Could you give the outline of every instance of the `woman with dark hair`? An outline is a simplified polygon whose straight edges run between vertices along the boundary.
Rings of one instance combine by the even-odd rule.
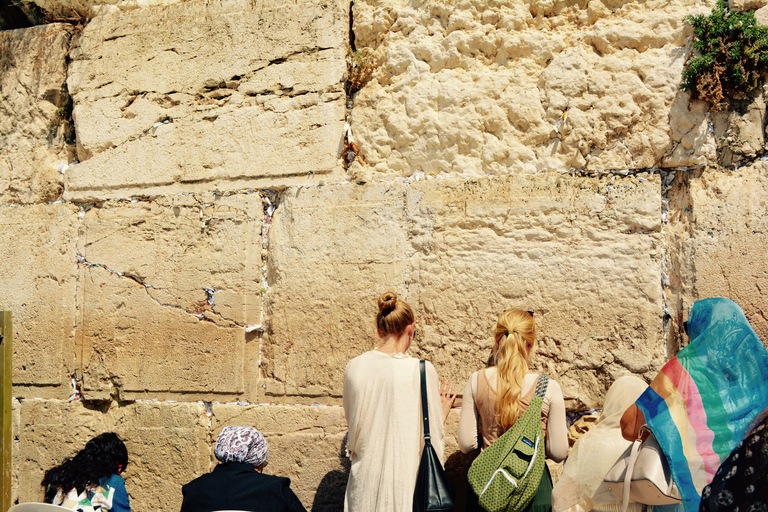
[[[45,490],[45,502],[82,512],[90,512],[95,510],[117,512],[130,512],[129,497],[125,487],[125,481],[120,475],[125,469],[128,463],[127,447],[117,434],[109,432],[98,435],[88,441],[83,449],[57,466],[47,471],[41,483]]]
[[[353,359],[346,365],[343,392],[343,406],[349,430],[347,444],[351,465],[345,497],[344,510],[348,512],[401,511],[412,511],[413,496],[423,442],[421,409],[420,361],[407,353],[414,335],[414,315],[409,305],[398,299],[395,293],[387,292],[379,297],[376,323],[378,335],[382,341],[382,345]],[[437,372],[431,363],[426,362],[426,376],[431,442],[439,457],[443,455],[444,422],[455,399],[451,386],[444,385],[444,390],[440,391]]]

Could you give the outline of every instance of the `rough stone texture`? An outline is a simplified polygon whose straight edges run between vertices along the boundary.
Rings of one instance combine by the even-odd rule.
[[[74,115],[80,164],[67,171],[65,198],[83,200],[186,191],[227,190],[257,186],[267,187],[303,176],[333,172],[344,178],[338,158],[342,146],[345,103],[343,88],[347,35],[346,4],[340,1],[324,2],[311,0],[262,6],[247,0],[228,0],[214,3],[191,1],[163,8],[149,8],[124,11],[106,7],[85,28],[72,52],[68,86],[75,102]]]
[[[766,5],[766,0],[728,0],[729,9],[736,11],[743,11],[759,9]]]
[[[345,362],[375,345],[375,298],[391,288],[414,307],[420,332],[412,352],[434,361],[440,375],[461,390],[469,374],[482,365],[489,353],[492,327],[499,312],[514,306],[536,311],[540,345],[536,366],[561,381],[570,407],[593,406],[614,379],[629,372],[651,375],[663,361],[664,347],[661,330],[660,243],[661,219],[658,176],[649,175],[623,178],[565,178],[547,175],[532,177],[483,178],[475,180],[442,180],[286,190],[276,214],[270,237],[269,335],[265,352],[270,380],[266,393],[294,401],[294,395],[340,397]]]
[[[75,249],[77,234],[77,208],[70,205],[57,204],[53,205],[24,205],[0,207],[0,239],[2,243],[3,263],[0,267],[0,309],[12,311],[14,324],[13,357],[15,396],[29,396],[26,386],[38,386],[31,396],[62,396],[69,389],[68,377],[74,370],[74,353],[76,320],[75,303],[77,284],[77,267]],[[57,388],[63,384],[65,389]]]
[[[714,132],[718,147],[718,163],[725,168],[751,161],[764,152],[765,136],[764,130],[766,113],[766,107],[763,90],[758,90],[747,99],[730,101],[728,110],[712,113]]]
[[[20,423],[19,464],[15,472],[18,476],[18,497],[21,502],[42,500],[42,489],[40,485],[44,472],[80,450],[89,439],[105,431],[114,431],[124,439],[129,453],[129,467],[124,475],[133,510],[178,510],[181,502],[181,485],[210,469],[210,433],[204,407],[198,404],[138,403],[123,407],[111,406],[101,409],[86,407],[80,402],[69,402],[57,400],[23,400],[21,404]]]
[[[71,129],[58,113],[59,108],[66,107],[69,101],[65,83],[67,74],[66,58],[72,31],[71,26],[64,24],[54,24],[23,29],[0,32],[0,203],[28,203],[52,201],[61,195],[63,178],[58,167],[69,162],[70,151],[64,139]]]
[[[83,216],[78,243],[78,254],[81,260],[82,329],[78,338],[82,361],[84,392],[87,398],[104,399],[116,392],[122,400],[144,396],[161,397],[166,393],[181,393],[188,399],[198,396],[250,396],[252,401],[257,401],[256,381],[258,377],[258,335],[245,333],[246,326],[259,324],[261,316],[261,228],[263,213],[262,199],[258,193],[224,196],[209,195],[165,197],[153,202],[118,202],[91,209]]]
[[[276,395],[331,396],[340,397],[344,366],[349,359],[375,346],[375,299],[381,293],[391,287],[403,296],[407,279],[407,256],[414,252],[409,245],[404,208],[405,184],[378,183],[368,186],[348,185],[291,189],[283,194],[270,231],[269,281],[271,286],[268,292],[269,341],[264,350],[267,374],[275,380],[268,383],[267,393]]]
[[[416,171],[466,175],[503,174],[549,170],[649,168],[667,159],[674,165],[691,165],[713,161],[711,133],[706,129],[705,108],[687,109],[687,96],[678,90],[691,30],[681,19],[686,15],[706,11],[715,2],[672,1],[586,3],[541,1],[480,5],[472,2],[404,4],[394,1],[354,2],[355,45],[373,49],[378,66],[370,83],[357,94],[351,123],[365,160],[377,174],[407,176]],[[669,120],[672,113],[684,119]]]
[[[768,5],[760,8],[755,11],[755,16],[758,24],[764,25],[768,24]]]
[[[657,176],[597,179],[591,178],[565,180],[554,175],[543,176],[469,181],[419,182],[409,189],[407,209],[414,221],[413,238],[420,250],[411,271],[411,289],[423,323],[424,340],[419,343],[420,352],[433,362],[461,388],[471,372],[482,366],[490,353],[493,327],[498,314],[511,306],[533,311],[537,322],[538,353],[533,364],[561,383],[569,408],[593,408],[613,381],[627,372],[652,375],[664,360],[659,318],[662,298],[658,276],[661,260],[659,185]]]
[[[672,318],[679,322],[685,320],[693,302],[700,299],[721,296],[731,298],[739,304],[764,344],[768,344],[768,164],[759,161],[750,167],[727,173],[712,169],[684,174],[675,180],[669,218],[671,230],[668,245],[670,256],[678,274],[671,280],[673,303]]]

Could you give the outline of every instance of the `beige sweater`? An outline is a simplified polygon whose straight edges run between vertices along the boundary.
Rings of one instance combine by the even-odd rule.
[[[569,446],[568,442],[564,400],[560,386],[555,380],[550,379],[544,399],[542,410],[547,419],[546,440],[546,456],[558,463],[566,457]],[[467,453],[477,448],[477,428],[479,417],[475,401],[478,391],[478,372],[474,372],[468,381],[464,392],[459,427],[459,447],[462,452]],[[525,396],[533,387],[537,378],[537,374],[530,373],[524,377],[522,388],[522,395]],[[495,391],[496,383],[496,367],[491,367],[485,371],[491,386]]]
[[[343,405],[349,430],[347,448],[351,463],[344,508],[346,512],[412,511],[412,498],[423,443],[419,363],[417,358],[398,359],[376,351],[370,351],[350,361],[345,370]],[[426,366],[430,432],[433,446],[442,461],[444,435],[438,376],[432,364],[427,362]]]

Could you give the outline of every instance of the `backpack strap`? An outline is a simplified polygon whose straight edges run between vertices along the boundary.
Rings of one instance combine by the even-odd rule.
[[[543,374],[539,374],[538,381],[537,379],[535,395],[539,397],[543,400],[545,396],[548,386],[549,378]]]

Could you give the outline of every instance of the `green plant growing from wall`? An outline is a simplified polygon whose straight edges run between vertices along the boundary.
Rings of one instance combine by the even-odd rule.
[[[719,0],[710,15],[690,15],[683,19],[694,28],[693,47],[697,55],[691,54],[684,68],[681,89],[690,92],[694,98],[709,101],[714,111],[719,111],[724,98],[750,92],[763,84],[762,74],[768,67],[768,27],[757,24],[753,11],[737,12],[729,10],[725,1]]]

